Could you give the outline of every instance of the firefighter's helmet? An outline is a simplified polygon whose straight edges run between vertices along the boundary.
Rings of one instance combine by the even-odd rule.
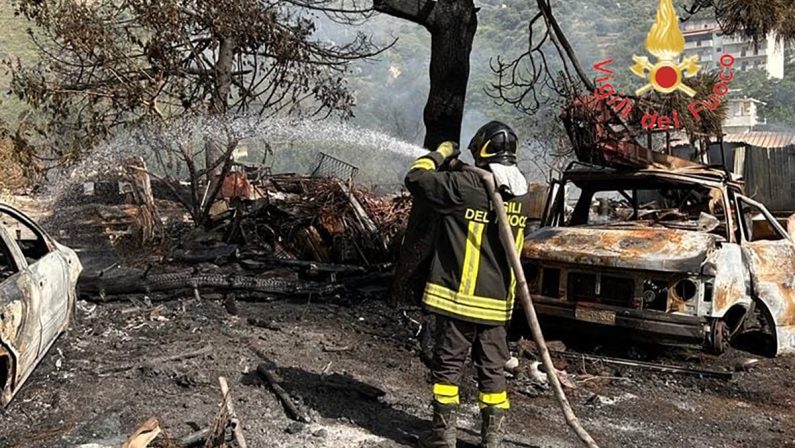
[[[495,163],[506,165],[516,165],[517,159],[518,139],[515,132],[510,126],[498,121],[492,121],[480,128],[470,142],[469,148],[474,158],[476,165],[482,167]]]

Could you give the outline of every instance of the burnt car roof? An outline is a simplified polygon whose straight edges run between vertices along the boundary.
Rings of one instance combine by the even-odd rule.
[[[742,190],[743,184],[742,178],[731,173],[718,168],[700,165],[677,168],[653,167],[632,170],[626,169],[622,170],[614,168],[583,164],[574,164],[564,174],[564,178],[575,182],[593,180],[626,180],[630,178],[664,179],[715,186],[726,184]]]

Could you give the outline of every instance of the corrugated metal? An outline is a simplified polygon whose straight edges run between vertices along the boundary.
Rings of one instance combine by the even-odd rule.
[[[767,208],[774,212],[795,211],[795,145],[787,148],[772,149],[756,148],[748,148],[745,154],[745,164],[744,175],[746,182],[746,191],[749,196],[766,205]]]
[[[741,143],[758,148],[773,149],[784,148],[795,145],[795,133],[769,132],[750,132],[739,134],[727,134],[724,138],[724,143]]]

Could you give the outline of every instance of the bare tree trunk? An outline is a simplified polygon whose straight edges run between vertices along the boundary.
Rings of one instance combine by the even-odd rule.
[[[220,188],[229,166],[229,159],[232,155],[231,151],[227,151],[222,143],[209,134],[205,138],[205,164],[206,188],[205,193],[198,201],[197,225],[204,225],[208,220],[210,209],[215,201],[215,197]],[[231,90],[235,43],[231,38],[220,36],[218,55],[215,66],[215,84],[209,108],[209,114],[223,119],[228,109],[228,101]],[[194,184],[201,179],[193,179]]]
[[[553,39],[559,43],[572,63],[578,76],[589,91],[595,90],[595,85],[587,75],[574,51],[569,41],[553,14],[550,4],[548,0],[537,0],[538,8],[544,16],[550,28],[550,33]]]
[[[424,112],[426,131],[424,146],[432,151],[441,143],[448,140],[459,142],[470,68],[470,55],[477,26],[476,10],[472,0],[438,0],[430,19],[429,28],[432,38],[430,69],[430,92]]]

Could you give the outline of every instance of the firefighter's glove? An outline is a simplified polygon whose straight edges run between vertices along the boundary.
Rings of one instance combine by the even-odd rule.
[[[461,152],[457,143],[451,141],[447,141],[440,144],[437,148],[435,152],[442,155],[445,161],[447,161],[458,158]]]

